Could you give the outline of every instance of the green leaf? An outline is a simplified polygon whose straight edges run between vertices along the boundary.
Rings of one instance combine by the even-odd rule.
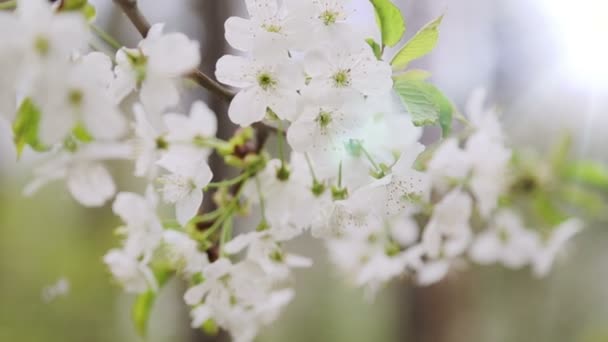
[[[439,123],[442,129],[444,138],[450,133],[452,122],[453,107],[449,100],[443,95],[441,91],[431,84],[422,81],[414,80],[406,80],[400,79],[395,82],[394,86],[412,117],[413,123],[417,126],[433,125]]]
[[[578,182],[582,184],[601,188],[605,190],[608,189],[608,168],[606,165],[593,161],[576,161],[568,164],[564,166],[563,174],[567,179]]]
[[[376,16],[382,35],[382,45],[391,47],[397,44],[401,39],[406,30],[405,21],[398,7],[393,4],[390,0],[370,0],[375,10]]]
[[[550,226],[555,226],[563,222],[568,218],[556,204],[551,197],[544,193],[538,192],[533,198],[533,205],[534,211],[539,217],[542,221]]]
[[[370,38],[369,38],[365,40],[371,48],[375,56],[378,60],[380,60],[382,56],[382,48],[374,39]]]
[[[405,68],[410,62],[427,54],[436,46],[439,35],[439,27],[444,16],[440,16],[440,17],[427,24],[411,38],[399,52],[392,59],[391,64],[395,70],[400,70]]]
[[[570,185],[571,186],[566,186],[561,189],[559,195],[564,201],[576,209],[581,210],[591,217],[596,217],[601,214],[606,205],[606,203],[600,194],[580,186]]]
[[[156,293],[150,290],[146,292],[137,296],[132,310],[132,317],[137,331],[139,335],[143,337],[146,336],[147,329],[147,325],[156,297]]]
[[[145,337],[147,332],[147,326],[157,295],[155,291],[150,290],[138,295],[135,300],[132,310],[132,318],[137,331],[140,336]],[[153,271],[159,287],[160,288],[165,285],[171,277],[173,273],[170,269],[163,267],[159,267]]]
[[[395,75],[393,78],[395,81],[400,80],[406,80],[423,81],[428,79],[431,75],[431,73],[425,70],[417,69],[407,70],[406,72]]]
[[[93,137],[82,123],[78,123],[74,128],[72,132],[75,138],[82,142],[87,143],[93,141]]]
[[[26,145],[37,151],[43,151],[47,149],[40,141],[38,135],[41,114],[39,110],[30,98],[26,98],[21,104],[17,111],[13,126],[14,141],[16,146],[17,156],[20,157]]]

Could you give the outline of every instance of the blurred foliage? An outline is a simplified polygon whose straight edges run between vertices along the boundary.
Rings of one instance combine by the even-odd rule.
[[[0,195],[0,341],[16,341],[23,342],[52,341],[73,342],[140,341],[131,323],[130,311],[134,298],[123,294],[112,282],[101,259],[105,252],[117,243],[112,231],[119,223],[109,209],[84,209],[77,206],[60,184],[51,185],[34,198],[25,198],[20,195],[21,181],[5,180]],[[535,280],[527,269],[515,272],[497,267],[476,268],[455,273],[449,281],[456,282],[459,291],[450,305],[455,306],[458,313],[446,325],[436,327],[445,331],[449,342],[539,342],[608,342],[608,293],[606,289],[608,278],[604,261],[608,231],[591,227],[576,240],[567,258],[560,261],[549,279]],[[312,240],[297,241],[294,250],[298,253],[315,256],[316,266],[296,273],[296,299],[284,315],[259,338],[259,342],[277,342],[322,341],[333,342],[402,341],[412,327],[408,327],[411,300],[407,280],[396,283],[384,291],[372,302],[366,302],[360,290],[350,288],[340,275],[323,262],[325,256],[321,246]],[[187,316],[178,291],[181,284],[172,281],[163,289],[151,314],[149,341],[192,341]],[[41,297],[42,289],[63,276],[69,279],[72,290],[66,295],[46,304]]]

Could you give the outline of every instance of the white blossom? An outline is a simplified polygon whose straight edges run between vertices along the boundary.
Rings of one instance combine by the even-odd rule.
[[[160,177],[159,181],[162,185],[162,191],[165,202],[175,204],[177,221],[184,226],[191,218],[195,216],[203,200],[203,189],[212,179],[212,171],[204,158],[198,158],[190,153],[185,153],[172,152],[165,154],[157,163],[171,173]]]
[[[279,60],[267,61],[255,59],[249,59],[239,56],[225,55],[217,61],[216,76],[220,82],[236,87],[240,89],[230,105],[228,115],[233,122],[242,126],[246,126],[264,119],[269,108],[281,119],[292,119],[295,115],[295,107],[298,95],[297,90],[304,86],[304,75],[292,62],[285,58]]]
[[[118,79],[112,88],[116,97],[122,99],[135,89],[139,89],[140,100],[147,110],[154,112],[161,112],[178,104],[179,98],[177,83],[179,77],[184,76],[196,69],[200,62],[199,44],[181,33],[164,33],[164,24],[155,24],[150,29],[145,39],[140,42],[137,49],[121,48],[116,55],[117,65],[115,71]]]
[[[62,179],[66,180],[68,189],[73,197],[84,206],[91,207],[101,206],[115,195],[116,187],[112,177],[102,162],[106,160],[117,159],[129,159],[131,152],[129,146],[123,144],[91,143],[78,148],[75,152],[61,151],[45,164],[34,170],[35,179],[27,185],[23,192],[27,195],[32,195],[46,184],[52,181]]]

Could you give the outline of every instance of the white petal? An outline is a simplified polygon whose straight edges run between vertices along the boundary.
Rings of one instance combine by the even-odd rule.
[[[113,180],[110,174],[106,168],[99,164],[89,164],[83,163],[75,166],[69,170],[67,181],[68,188],[75,199],[85,206],[90,207],[101,206],[114,195],[116,188]]]
[[[418,270],[417,277],[417,283],[423,286],[427,286],[438,282],[445,277],[449,269],[449,263],[445,261],[436,261],[426,265],[422,268]]]
[[[201,327],[206,321],[212,317],[212,313],[210,308],[205,305],[201,305],[196,307],[191,311],[191,315],[193,319],[192,322],[192,328],[196,329]]]
[[[196,129],[200,131],[204,137],[212,137],[216,135],[217,131],[217,119],[216,115],[204,102],[200,101],[193,102],[190,112],[190,118],[196,127]]]
[[[152,113],[161,113],[166,110],[177,105],[179,101],[179,92],[173,80],[160,78],[147,78],[142,85],[140,93],[140,99],[146,110]]]
[[[491,232],[481,233],[472,245],[469,251],[469,255],[472,260],[480,264],[491,264],[496,262],[499,256],[500,251],[501,247],[500,242],[497,237],[495,233]]]
[[[291,254],[288,254],[285,259],[285,262],[288,266],[296,268],[304,268],[311,267],[313,263],[311,259],[309,258]]]
[[[252,62],[245,57],[229,55],[225,55],[219,59],[216,65],[216,70],[215,74],[218,80],[219,81],[225,84],[240,88],[244,88],[252,85],[252,80],[248,76],[252,68]]]
[[[261,21],[265,19],[269,18],[276,14],[278,10],[277,0],[246,0],[245,2],[247,10],[251,17],[255,18]]]
[[[233,239],[224,246],[224,251],[229,254],[235,254],[241,252],[245,248],[250,245],[253,241],[257,239],[259,234],[256,232],[250,232],[252,233],[243,234],[239,235]]]
[[[163,36],[153,43],[149,45],[145,52],[148,56],[148,68],[152,73],[170,77],[174,77],[187,74],[197,68],[200,63],[200,52],[198,42],[191,40],[182,33],[172,33]]]
[[[305,152],[311,149],[314,136],[315,136],[314,132],[318,126],[315,122],[299,120],[293,123],[289,128],[287,132],[287,140],[290,145],[295,151],[300,152]]]
[[[267,104],[262,97],[262,94],[255,88],[248,88],[250,89],[245,89],[238,93],[232,101],[229,108],[228,115],[233,122],[242,126],[248,126],[255,122],[262,121],[266,114]]]
[[[203,198],[203,194],[202,189],[195,189],[187,196],[176,203],[176,215],[178,222],[182,225],[186,225],[190,219],[192,219],[197,213],[199,208],[202,203]]]
[[[204,296],[206,292],[206,287],[202,285],[205,283],[192,287],[187,290],[184,295],[184,301],[189,305],[195,305],[200,303]]]
[[[94,101],[85,112],[84,121],[86,127],[93,137],[103,140],[114,140],[122,137],[127,132],[127,121],[120,111],[108,100],[107,102],[101,101]]]
[[[239,17],[231,17],[226,20],[225,25],[225,37],[228,43],[234,48],[238,50],[245,51],[250,51],[253,46],[253,26],[251,20],[244,19]]]

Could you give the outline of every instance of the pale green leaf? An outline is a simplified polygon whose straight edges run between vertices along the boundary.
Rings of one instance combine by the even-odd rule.
[[[135,300],[132,310],[132,318],[136,329],[139,335],[143,337],[146,337],[148,323],[157,295],[157,293],[151,290],[138,295]],[[166,284],[173,274],[171,270],[165,267],[158,267],[154,270],[154,274],[159,287],[160,288]]]
[[[39,140],[38,134],[40,121],[40,112],[31,99],[26,98],[21,104],[17,111],[13,126],[14,141],[16,148],[18,157],[21,155],[25,146],[29,146],[37,151],[44,151],[46,148]]]
[[[565,177],[569,179],[583,184],[604,189],[608,189],[608,167],[604,164],[593,161],[577,161],[565,165],[563,172]]]
[[[427,54],[433,50],[437,43],[439,35],[439,27],[444,16],[440,16],[440,17],[427,24],[411,38],[399,52],[392,59],[391,64],[395,70],[400,70],[405,68],[410,62]]]
[[[382,56],[382,48],[374,39],[370,38],[366,39],[367,44],[369,45],[373,52],[375,56],[378,60],[380,60]]]
[[[393,76],[394,81],[401,80],[406,80],[423,81],[428,79],[431,75],[431,73],[425,70],[417,69],[412,69]]]
[[[375,10],[376,16],[382,35],[382,45],[391,47],[397,44],[401,39],[406,30],[405,21],[398,7],[393,4],[390,0],[370,0]]]
[[[146,336],[147,330],[147,325],[156,297],[156,293],[151,290],[137,296],[133,306],[132,313],[132,317],[137,331],[140,336]]]
[[[417,80],[406,80],[400,79],[395,82],[394,87],[412,117],[413,123],[417,126],[433,125],[439,123],[443,131],[443,135],[447,136],[451,130],[453,107],[449,100],[441,93],[441,91],[431,84]]]

